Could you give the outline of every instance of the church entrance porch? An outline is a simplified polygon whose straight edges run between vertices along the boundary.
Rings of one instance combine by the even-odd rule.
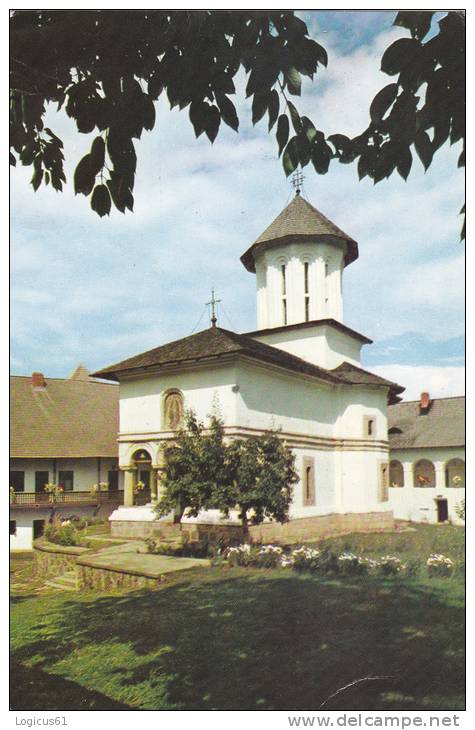
[[[131,507],[135,505],[151,505],[155,503],[157,499],[157,491],[159,467],[152,464],[152,457],[147,449],[141,448],[135,451],[131,458],[129,466],[125,468],[124,481],[124,507]]]

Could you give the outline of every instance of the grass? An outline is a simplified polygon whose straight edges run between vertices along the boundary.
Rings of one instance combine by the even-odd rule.
[[[17,591],[12,595],[12,709],[277,710],[315,710],[338,689],[359,678],[380,676],[386,678],[363,682],[327,701],[324,710],[464,710],[464,588],[461,576],[445,580],[422,577],[383,579],[330,578],[296,575],[292,571],[212,568],[179,575],[155,590],[112,594]],[[417,533],[356,535],[329,541],[335,545],[364,546],[367,553],[394,553],[394,541],[405,535],[407,554],[415,557],[410,544],[424,550],[422,557],[436,549],[454,558],[463,551],[463,529],[418,527]],[[25,571],[25,560],[18,558],[14,570]]]

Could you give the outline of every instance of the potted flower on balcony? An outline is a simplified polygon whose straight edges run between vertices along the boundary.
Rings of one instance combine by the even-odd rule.
[[[15,502],[15,490],[13,486],[10,486],[10,504],[14,504]]]
[[[417,477],[417,482],[420,487],[426,486],[430,484],[430,479],[424,475],[420,473]]]
[[[136,482],[134,489],[134,494],[138,494],[142,492],[145,488],[145,483],[139,480],[139,481]]]
[[[53,483],[46,483],[44,486],[44,490],[49,496],[49,502],[54,503],[57,499],[60,494],[64,491],[63,487],[57,484],[52,482]]]

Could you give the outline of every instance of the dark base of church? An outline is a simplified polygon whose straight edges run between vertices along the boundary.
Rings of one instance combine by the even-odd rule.
[[[249,527],[247,534],[240,525],[192,524],[177,524],[159,522],[111,521],[111,537],[143,539],[154,537],[166,539],[179,536],[184,533],[188,535],[188,539],[194,541],[206,540],[210,542],[215,542],[223,539],[230,542],[239,541],[249,541],[257,543],[271,543],[290,544],[346,534],[354,532],[375,532],[393,530],[395,526],[393,512],[382,512],[333,514],[293,519],[282,525],[275,522],[271,522]]]

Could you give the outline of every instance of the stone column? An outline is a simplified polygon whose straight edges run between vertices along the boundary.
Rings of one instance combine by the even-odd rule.
[[[404,485],[405,489],[407,487],[411,488],[414,486],[413,481],[413,462],[403,462]]]
[[[135,470],[126,470],[124,474],[124,506],[129,507],[134,505],[134,497],[135,475]]]
[[[158,472],[156,468],[152,467],[150,478],[150,488],[151,496],[150,494],[151,503],[155,504],[158,498],[157,487],[157,482]]]
[[[434,462],[435,472],[435,483],[436,489],[444,489],[446,485],[445,484],[445,466],[444,462]]]

